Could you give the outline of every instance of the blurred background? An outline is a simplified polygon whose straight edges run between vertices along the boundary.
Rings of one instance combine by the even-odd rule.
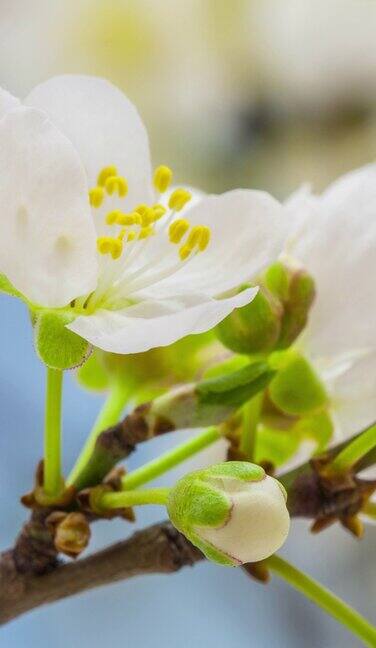
[[[306,180],[319,191],[340,174],[375,159],[376,143],[376,0],[135,0],[0,0],[0,85],[22,98],[35,84],[55,74],[70,72],[100,75],[114,82],[135,102],[149,130],[154,162],[172,165],[177,181],[209,191],[221,192],[237,186],[267,189],[281,199]],[[105,645],[166,645],[170,648],[184,648],[192,645],[221,648],[237,646],[331,648],[361,645],[332,620],[275,578],[267,588],[246,579],[242,572],[206,564],[173,576],[143,578],[107,587],[29,614],[0,631],[0,648],[67,648],[100,648]],[[26,516],[14,499],[30,488],[35,463],[41,456],[41,429],[43,417],[43,370],[33,352],[30,325],[22,305],[0,295],[1,348],[0,415],[0,547],[8,547]],[[337,592],[371,619],[375,618],[376,576],[374,564],[376,528],[369,527],[361,544],[336,527],[317,537],[309,536],[306,522],[297,522],[282,553]],[[101,399],[80,391],[73,375],[66,377],[65,412],[65,464],[68,471],[99,408]],[[124,537],[133,530],[123,522],[96,524],[92,549]],[[142,447],[130,461],[133,468],[172,443],[166,438]],[[164,511],[140,511],[137,527],[159,519]]]

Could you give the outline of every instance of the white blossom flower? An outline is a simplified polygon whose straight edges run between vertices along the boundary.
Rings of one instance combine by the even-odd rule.
[[[347,174],[336,181],[320,196],[313,195],[307,187],[303,187],[290,198],[286,206],[292,234],[288,244],[287,255],[288,261],[295,260],[304,265],[315,281],[316,297],[310,312],[308,324],[296,345],[304,351],[323,380],[330,398],[332,415],[337,428],[342,435],[349,436],[374,423],[376,419],[376,289],[374,278],[376,273],[376,165],[372,164]]]
[[[280,222],[283,217],[282,207],[272,197],[260,191],[236,190],[217,196],[205,197],[182,215],[177,213],[188,204],[191,196],[187,189],[176,189],[164,205],[163,195],[171,180],[171,171],[162,165],[152,174],[147,134],[136,109],[120,91],[104,80],[79,76],[64,76],[51,79],[33,89],[23,104],[3,90],[0,95],[0,187],[2,235],[0,242],[0,270],[31,304],[39,307],[69,311],[73,320],[67,327],[101,349],[121,353],[133,353],[169,344],[188,334],[206,331],[214,326],[236,307],[248,303],[256,293],[255,288],[233,293],[237,287],[271,261],[280,248]]]

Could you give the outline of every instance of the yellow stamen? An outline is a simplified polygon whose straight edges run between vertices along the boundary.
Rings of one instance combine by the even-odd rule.
[[[141,215],[142,215],[147,211],[145,210],[149,209],[149,208],[147,204],[140,204],[133,210],[137,213]]]
[[[134,241],[137,235],[135,231],[130,231],[127,236],[127,242],[131,242]]]
[[[117,176],[117,168],[113,165],[109,165],[111,166],[104,167],[99,174],[97,179],[97,183],[100,187],[104,187],[107,179],[113,176]]]
[[[174,191],[171,195],[168,204],[170,209],[172,209],[176,211],[180,211],[185,206],[192,196],[190,192],[183,188],[179,188]]]
[[[116,190],[120,198],[121,197],[125,197],[128,191],[128,187],[126,179],[122,176],[113,175],[109,177],[105,180],[105,188],[108,194],[112,195]]]
[[[200,251],[204,251],[207,247],[210,241],[211,236],[211,232],[209,227],[205,226],[202,226],[202,230],[200,239],[198,245],[198,247]]]
[[[97,239],[97,247],[98,251],[102,254],[111,254],[112,258],[115,259],[120,258],[123,248],[122,239],[103,236]]]
[[[146,227],[150,225],[156,221],[154,211],[153,209],[148,207],[141,215],[141,223],[142,227]]]
[[[183,245],[179,250],[179,255],[181,260],[183,261],[188,258],[189,255],[191,254],[192,250],[188,245]]]
[[[102,254],[106,254],[110,252],[111,248],[111,244],[112,238],[103,236],[104,237],[99,237],[97,240],[97,248],[98,252]]]
[[[117,218],[116,222],[118,225],[129,226],[142,223],[141,222],[141,218],[139,214],[138,213],[134,213],[128,214],[120,212]]]
[[[159,193],[163,193],[167,190],[171,183],[172,179],[172,170],[168,167],[164,165],[160,165],[155,171],[153,181],[155,187]]]
[[[123,241],[124,238],[126,233],[126,228],[123,228],[118,235],[118,239],[121,241]]]
[[[118,223],[118,219],[121,217],[122,213],[120,210],[116,210],[109,212],[106,216],[106,223],[109,225],[111,225],[115,223]]]
[[[192,227],[192,228],[189,234],[186,244],[191,250],[195,248],[199,243],[201,239],[203,230],[203,226],[199,225]]]
[[[154,230],[152,226],[150,225],[146,227],[144,227],[142,228],[139,233],[138,238],[140,240],[145,239],[152,235],[154,232]]]
[[[155,220],[159,220],[161,217],[165,215],[167,211],[165,207],[163,205],[157,204],[153,206],[153,208],[155,216]]]
[[[100,207],[103,201],[104,195],[104,191],[102,187],[97,186],[89,190],[89,197],[90,205],[96,208]]]
[[[123,249],[123,247],[122,240],[118,238],[117,239],[113,239],[113,242],[111,250],[111,255],[114,260],[119,258],[121,256]]]
[[[190,226],[189,222],[185,219],[178,219],[171,224],[169,228],[169,238],[170,242],[176,244],[180,243],[182,239],[188,230]]]

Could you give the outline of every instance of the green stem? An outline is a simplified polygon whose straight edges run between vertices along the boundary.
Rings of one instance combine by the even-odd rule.
[[[53,497],[59,494],[62,488],[61,451],[61,411],[63,371],[47,368],[46,383],[45,417],[44,438],[44,469],[43,486],[46,494]]]
[[[91,457],[97,438],[102,431],[116,424],[119,420],[129,397],[129,394],[120,381],[115,382],[99,414],[79,456],[67,480],[67,485],[74,485],[79,488],[87,465]]]
[[[99,507],[105,509],[113,509],[124,508],[132,506],[153,504],[166,505],[168,497],[171,488],[154,488],[150,489],[106,493],[100,498]]]
[[[132,489],[148,482],[163,474],[175,466],[186,460],[186,459],[200,451],[220,438],[221,436],[216,427],[211,427],[202,433],[170,450],[153,460],[126,475],[122,479],[122,489]]]
[[[346,472],[350,469],[376,446],[376,424],[363,432],[353,440],[351,441],[339,452],[330,465],[330,472],[341,473]]]
[[[257,427],[261,410],[263,394],[259,394],[244,405],[242,409],[243,416],[240,449],[250,462],[254,459],[257,431]]]
[[[376,644],[376,628],[356,611],[316,581],[277,555],[273,555],[265,561],[270,570],[276,573],[293,587],[304,595],[345,626],[355,635],[363,641],[365,645],[375,648]]]

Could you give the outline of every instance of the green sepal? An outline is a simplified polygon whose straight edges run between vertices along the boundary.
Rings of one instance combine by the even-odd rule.
[[[266,387],[272,379],[275,374],[266,361],[256,361],[234,372],[222,375],[218,377],[205,380],[197,384],[196,391],[200,404],[209,405],[216,405],[238,407],[251,398]]]
[[[203,379],[217,378],[221,376],[229,374],[244,368],[250,364],[249,356],[241,355],[231,355],[231,357],[227,358],[223,361],[208,368],[203,374]]]
[[[68,313],[60,311],[50,311],[46,310],[37,313],[34,330],[34,341],[37,354],[41,361],[49,367],[55,369],[63,370],[75,368],[83,363],[88,357],[90,353],[91,347],[88,342],[73,332],[67,329],[65,326],[73,321],[74,316]]]
[[[206,541],[199,537],[198,533],[191,532],[188,537],[191,543],[198,547],[208,560],[213,562],[222,566],[231,567],[237,566],[239,564],[229,558],[229,556],[217,549],[212,545]]]
[[[11,296],[21,299],[26,302],[27,302],[26,298],[15,288],[4,274],[0,274],[0,292],[2,292]]]
[[[223,345],[235,352],[243,354],[265,353],[274,349],[279,339],[283,309],[277,298],[261,285],[257,294],[249,304],[236,309],[221,322],[216,328],[216,332]]]
[[[244,461],[229,461],[222,463],[213,465],[205,469],[198,471],[202,479],[235,479],[246,482],[253,481],[261,481],[265,476],[265,472],[262,467],[253,463]]]
[[[201,479],[201,471],[195,471],[179,480],[170,493],[167,504],[168,513],[175,527],[184,533],[189,532],[193,526],[212,527],[218,527],[225,523],[231,510],[231,506],[229,498],[217,488]]]
[[[328,404],[328,397],[324,386],[314,369],[304,357],[294,350],[290,350],[283,352],[276,352],[271,355],[269,359],[270,366],[278,370],[276,374],[270,383],[268,390],[269,396],[274,405],[282,411],[290,415],[295,415],[299,416],[303,415],[316,413]]]

